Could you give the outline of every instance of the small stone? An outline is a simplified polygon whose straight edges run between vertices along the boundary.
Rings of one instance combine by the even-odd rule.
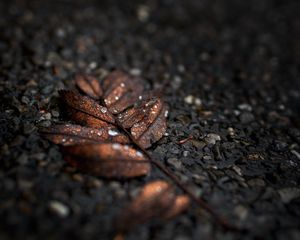
[[[51,113],[53,117],[59,117],[60,113],[58,111],[52,110]]]
[[[300,161],[300,153],[295,150],[291,150],[291,154],[292,152]]]
[[[239,117],[240,121],[243,123],[249,123],[253,121],[255,119],[253,114],[252,114],[248,112],[246,112],[242,113]]]
[[[34,125],[35,124],[25,123],[23,127],[23,132],[24,134],[28,134],[32,132],[36,129]]]
[[[189,155],[189,151],[184,151],[183,154],[184,157],[187,157]]]
[[[185,97],[184,100],[187,104],[192,104],[194,100],[194,97],[191,95],[189,95]]]
[[[180,87],[182,80],[180,76],[175,76],[171,84],[173,88],[174,89],[178,89]]]
[[[251,105],[250,105],[246,103],[242,103],[244,104],[239,104],[238,107],[240,110],[252,111],[252,109]]]
[[[167,163],[171,165],[172,166],[173,166],[177,169],[181,169],[182,165],[181,161],[179,159],[175,158],[169,158],[168,160],[167,158]]]
[[[256,187],[264,187],[266,184],[264,180],[259,178],[255,178],[253,179],[252,179],[247,182],[249,186]]]
[[[28,97],[24,96],[22,96],[21,101],[23,103],[27,105],[31,102],[30,101]]]
[[[238,216],[240,220],[243,220],[247,218],[248,214],[248,209],[245,207],[241,205],[239,205],[234,208],[234,213]]]
[[[229,135],[232,136],[236,135],[235,134],[235,130],[231,127],[230,126],[227,130]]]
[[[283,203],[288,203],[294,199],[299,198],[300,196],[300,189],[298,188],[293,187],[289,188],[285,188],[278,190],[278,192],[281,198]]]
[[[130,70],[130,74],[136,76],[140,76],[141,74],[141,69],[135,68],[134,68]]]
[[[140,5],[137,9],[137,16],[139,20],[139,21],[144,22],[146,22],[148,19],[150,14],[150,10],[148,6],[146,5]]]
[[[51,113],[48,113],[44,114],[43,118],[46,120],[50,120],[52,116],[51,117]]]
[[[68,207],[64,204],[58,201],[57,201],[54,200],[49,203],[49,207],[50,211],[51,211],[60,217],[62,217],[63,218],[68,216],[70,211]]]
[[[207,134],[207,135],[204,140],[205,140],[206,143],[209,144],[215,145],[217,141],[220,141],[221,139],[221,137],[217,134],[214,133],[211,133]]]
[[[201,106],[202,104],[202,102],[200,98],[196,98],[195,97],[194,102],[196,106]]]
[[[89,68],[93,70],[93,69],[97,68],[97,62],[92,62],[89,64]]]
[[[236,165],[235,164],[232,168],[238,175],[242,176],[242,172],[241,168]]]
[[[17,162],[22,165],[24,165],[28,163],[28,155],[24,153],[23,153],[17,158]]]

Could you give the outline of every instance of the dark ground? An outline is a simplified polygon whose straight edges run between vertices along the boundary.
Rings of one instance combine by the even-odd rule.
[[[247,233],[225,232],[213,222],[207,213],[194,206],[185,214],[165,224],[150,223],[140,227],[130,234],[128,239],[173,239],[177,240],[200,239],[300,239],[300,119],[300,86],[299,1],[171,1],[146,1],[143,5],[126,1],[111,1],[95,3],[88,1],[31,1],[27,4],[20,0],[6,5],[1,0],[0,37],[1,144],[0,179],[0,239],[109,239],[112,233],[112,218],[146,181],[164,176],[155,169],[150,176],[125,182],[109,181],[83,174],[67,166],[62,159],[58,147],[40,138],[36,131],[38,127],[63,120],[58,105],[57,89],[70,88],[73,74],[79,70],[91,72],[100,77],[114,68],[124,69],[135,74],[140,74],[155,85],[168,78],[170,85],[165,94],[170,108],[168,135],[151,149],[169,168],[208,202],[218,213],[237,225],[248,229]],[[191,135],[195,139],[181,145],[177,142]]]

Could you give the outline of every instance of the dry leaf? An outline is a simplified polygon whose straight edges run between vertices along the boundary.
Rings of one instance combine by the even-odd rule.
[[[190,203],[190,198],[186,195],[180,195],[176,197],[174,203],[173,201],[173,205],[162,215],[162,219],[167,220],[175,217],[183,212],[189,207]]]
[[[115,128],[115,126],[109,123],[94,117],[89,114],[87,114],[85,113],[69,107],[67,110],[69,118],[75,122],[79,124],[93,128]]]
[[[124,178],[136,177],[145,175],[149,173],[151,168],[149,161],[146,158],[143,153],[135,149],[128,145],[124,145],[117,143],[101,143],[99,144],[93,144],[77,145],[64,147],[65,159],[68,162],[73,166],[86,172],[94,175],[111,178],[111,177]]]
[[[65,151],[65,159],[79,169],[99,176],[108,177],[133,177],[147,174],[150,170],[150,164],[148,159],[140,152],[131,146],[118,144],[130,144],[130,140],[121,129],[128,129],[133,139],[143,148],[147,148],[162,137],[166,130],[166,107],[160,98],[154,97],[152,93],[143,93],[144,88],[143,83],[139,78],[130,75],[121,71],[113,71],[103,82],[102,88],[97,79],[88,75],[77,74],[75,78],[76,84],[81,91],[88,95],[87,97],[72,91],[64,90],[58,91],[68,110],[69,116],[74,122],[86,126],[70,125],[56,126],[40,131],[43,136],[57,144],[68,146]],[[106,106],[101,106],[94,98],[104,102]],[[90,145],[90,143],[100,143],[97,145]],[[75,151],[67,151],[72,148]],[[116,117],[118,121],[114,121]],[[119,115],[115,116],[112,113]]]
[[[79,125],[65,124],[63,125],[58,125],[52,126],[48,128],[44,128],[40,130],[40,134],[45,138],[55,143],[55,144],[59,144],[65,146],[75,145],[78,144],[95,143],[106,142],[129,143],[130,141],[126,135],[120,133],[117,129],[112,129],[102,128],[98,129],[85,127]]]
[[[142,80],[140,78],[132,76],[122,71],[116,70],[107,76],[103,83],[104,97],[104,102],[108,109],[114,114],[120,113],[136,103],[139,99],[139,97],[143,94],[144,88]]]
[[[64,102],[70,107],[74,109],[85,113],[101,120],[105,121],[109,123],[115,123],[114,118],[112,114],[108,111],[106,107],[102,106],[99,104],[94,100],[86,96],[83,96],[74,92],[66,90],[60,90],[59,93]]]
[[[127,231],[136,226],[149,220],[153,218],[162,219],[168,219],[177,215],[184,211],[188,207],[189,203],[189,198],[185,195],[176,196],[173,186],[166,182],[161,180],[158,180],[145,185],[138,196],[130,203],[128,207],[123,210],[117,219],[117,227],[119,231]]]
[[[118,120],[124,128],[130,128],[131,134],[136,141],[144,148],[149,148],[153,143],[157,141],[163,136],[165,132],[167,127],[166,123],[166,119],[168,112],[167,108],[162,101],[162,100],[156,97],[151,98],[143,101],[135,107],[129,109],[123,113],[118,115]]]
[[[75,82],[79,89],[83,92],[90,97],[99,100],[102,95],[102,89],[98,80],[98,79],[93,76],[85,74],[79,74],[79,73],[75,75]]]

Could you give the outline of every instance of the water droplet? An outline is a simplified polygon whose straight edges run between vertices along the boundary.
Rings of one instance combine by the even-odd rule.
[[[102,106],[101,111],[102,113],[106,113],[107,112],[107,108],[103,107]]]
[[[116,136],[120,133],[118,131],[112,130],[110,129],[108,132],[109,135],[112,136]]]
[[[125,84],[123,83],[120,84],[121,87],[125,87]]]
[[[117,96],[115,96],[115,100],[119,100],[119,97]]]
[[[164,114],[165,117],[168,117],[168,113],[169,113],[167,109]]]
[[[141,94],[139,97],[139,100],[142,100],[143,96]]]
[[[137,151],[136,154],[136,156],[143,157],[143,154],[139,151]]]
[[[66,142],[66,139],[64,138],[63,137],[62,142]]]
[[[117,143],[113,143],[115,144],[112,144],[112,148],[115,149],[120,149],[121,147],[121,145]]]

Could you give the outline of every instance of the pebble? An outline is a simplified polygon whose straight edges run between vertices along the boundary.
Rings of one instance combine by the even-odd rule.
[[[210,133],[206,135],[205,139],[204,139],[207,144],[210,144],[215,145],[217,141],[221,141],[221,139],[220,135],[214,133]]]
[[[49,207],[50,211],[51,211],[60,217],[62,217],[63,218],[68,216],[70,211],[68,207],[64,204],[58,201],[57,201],[54,200],[49,203]]]
[[[244,103],[239,105],[238,104],[238,108],[241,110],[252,111],[252,106],[246,103]]]
[[[298,198],[300,197],[300,190],[299,188],[291,187],[292,188],[287,188],[279,189],[278,192],[282,200],[282,202],[287,203],[288,203],[293,200],[293,199]]]
[[[247,218],[248,214],[248,209],[245,207],[241,205],[239,205],[234,208],[234,212],[238,217],[241,220],[243,220]]]
[[[187,104],[191,105],[193,104],[199,107],[200,106],[202,105],[202,102],[200,98],[197,98],[192,95],[189,95],[185,97],[184,100]]]
[[[142,72],[141,69],[135,68],[134,68],[130,70],[130,74],[136,76],[140,76]]]
[[[255,119],[253,114],[252,114],[248,112],[246,112],[242,113],[239,117],[240,121],[243,123],[249,123],[253,121]]]
[[[36,128],[34,125],[34,124],[29,123],[25,123],[23,126],[23,133],[25,134],[29,134],[33,132]]]
[[[139,20],[139,21],[144,22],[146,22],[148,20],[150,13],[150,8],[146,5],[140,5],[139,7],[138,5],[137,12],[137,16]]]
[[[167,163],[173,166],[177,169],[181,169],[182,168],[182,164],[180,160],[176,158],[169,158],[168,160],[167,158]]]
[[[59,117],[60,113],[58,111],[52,110],[51,113],[53,117]]]
[[[183,154],[184,157],[187,157],[189,155],[189,151],[184,151]]]
[[[28,155],[26,153],[22,153],[17,159],[17,162],[22,165],[24,165],[28,163]]]
[[[31,102],[30,101],[28,97],[24,96],[22,96],[21,101],[23,103],[27,105]]]
[[[253,178],[255,179],[251,179],[247,182],[249,186],[254,187],[264,187],[266,184],[264,180],[259,178]]]
[[[194,99],[195,98],[191,95],[189,95],[185,97],[184,100],[187,104],[192,104]]]

